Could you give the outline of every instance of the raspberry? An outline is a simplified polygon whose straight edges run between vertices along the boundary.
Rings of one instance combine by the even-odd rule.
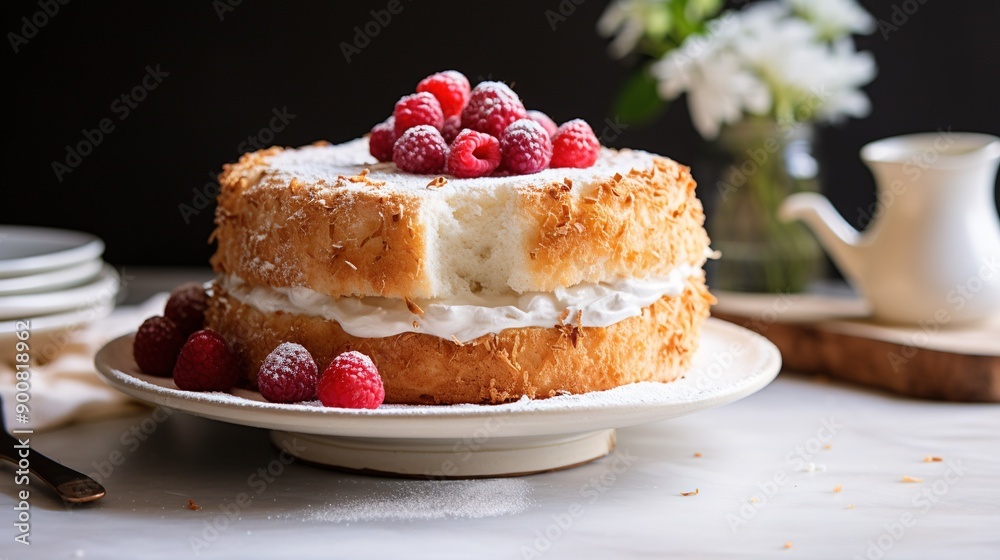
[[[589,124],[580,119],[574,119],[561,125],[552,137],[553,151],[550,166],[554,168],[562,168],[566,167],[581,168],[591,167],[595,162],[600,152],[600,144]]]
[[[446,119],[441,131],[445,142],[450,145],[462,130],[461,121],[460,117],[457,116],[453,116]]]
[[[219,334],[211,330],[205,329],[192,334],[182,348],[173,371],[173,379],[179,389],[194,391],[227,391],[235,385],[238,379],[238,373],[235,366],[235,359],[229,346]]]
[[[317,396],[323,405],[331,407],[375,409],[384,401],[384,387],[377,368],[369,357],[357,351],[348,351],[336,357],[324,371],[317,384]]]
[[[274,349],[263,361],[258,372],[257,381],[260,392],[267,401],[278,403],[293,403],[313,399],[316,393],[316,386],[318,375],[318,367],[307,349],[298,344],[286,342]]]
[[[181,285],[174,289],[166,303],[164,315],[177,325],[185,337],[198,330],[203,329],[208,299],[205,289],[201,284],[190,282]]]
[[[488,175],[498,167],[501,161],[500,143],[496,138],[485,133],[464,129],[456,138],[450,148],[447,163],[447,172],[459,178],[472,178]]]
[[[556,123],[546,114],[540,111],[534,110],[527,111],[528,118],[540,124],[548,134],[550,138],[554,135],[557,129]]]
[[[140,370],[146,374],[164,377],[170,377],[185,340],[185,336],[175,322],[164,316],[155,316],[147,319],[141,324],[135,336],[133,344],[133,352],[135,360]]]
[[[396,104],[393,112],[394,122],[394,130],[397,138],[402,136],[405,131],[413,127],[421,125],[429,125],[440,131],[444,123],[444,116],[439,101],[430,93],[422,92],[402,97]]]
[[[387,120],[376,125],[371,131],[369,139],[369,150],[371,155],[381,162],[392,161],[392,152],[393,146],[397,138],[394,129],[395,119],[391,115]]]
[[[416,92],[427,92],[433,94],[439,102],[445,117],[459,116],[470,98],[470,84],[467,78],[459,72],[450,70],[430,75],[421,81],[416,88]]]
[[[517,174],[530,174],[546,169],[552,156],[552,144],[548,134],[540,123],[530,119],[520,119],[507,127],[500,139],[500,147],[504,169]]]
[[[506,85],[498,82],[481,82],[471,92],[469,101],[462,113],[462,127],[486,133],[499,138],[508,125],[519,119],[526,118],[527,114],[521,101],[515,93]]]
[[[409,129],[403,133],[393,146],[393,162],[403,171],[419,174],[429,174],[438,173],[443,170],[448,151],[448,147],[440,133],[436,128],[428,125],[420,125]]]

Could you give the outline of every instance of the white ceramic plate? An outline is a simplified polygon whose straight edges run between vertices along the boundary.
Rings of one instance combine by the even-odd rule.
[[[88,307],[92,303],[114,298],[120,287],[120,277],[113,267],[105,265],[99,275],[91,281],[76,287],[51,292],[5,296],[0,296],[0,320],[30,318]]]
[[[104,244],[99,238],[87,233],[65,230],[20,226],[0,226],[0,279],[31,274],[67,267],[98,258],[103,254]]]
[[[778,350],[763,337],[732,324],[710,318],[703,330],[700,347],[689,374],[674,383],[640,383],[600,392],[494,405],[385,405],[375,410],[357,410],[322,407],[318,402],[288,405],[268,403],[257,392],[237,389],[232,393],[198,393],[178,390],[171,379],[148,376],[138,372],[132,354],[132,334],[112,341],[96,355],[97,370],[110,385],[139,400],[231,423],[280,430],[273,435],[274,442],[306,460],[354,470],[417,476],[469,477],[525,474],[575,465],[606,455],[614,446],[614,428],[668,419],[738,400],[766,386],[779,372],[781,360]],[[299,450],[290,441],[306,444]]]
[[[109,342],[96,356],[96,368],[109,384],[127,394],[145,402],[237,424],[314,434],[359,437],[465,437],[480,426],[485,418],[504,417],[502,433],[510,435],[543,435],[622,427],[671,418],[735,401],[757,391],[772,381],[780,369],[781,359],[777,348],[766,339],[742,327],[716,319],[709,319],[703,329],[700,346],[689,373],[681,380],[671,383],[639,383],[605,391],[497,405],[384,405],[374,411],[323,407],[318,402],[298,404],[278,404],[266,402],[257,391],[237,389],[232,393],[201,393],[178,390],[172,379],[150,376],[139,372],[132,355],[132,334]]]
[[[22,276],[0,278],[0,296],[16,295],[49,292],[65,288],[74,287],[94,279],[101,271],[104,263],[99,259],[93,259],[76,265],[49,271]]]
[[[36,361],[47,361],[56,355],[66,343],[68,333],[108,316],[115,307],[115,294],[109,294],[109,297],[92,301],[78,308],[67,312],[39,317],[30,320],[30,345],[32,358]],[[0,361],[13,363],[16,352],[16,344],[19,340],[16,336],[19,321],[0,321]]]

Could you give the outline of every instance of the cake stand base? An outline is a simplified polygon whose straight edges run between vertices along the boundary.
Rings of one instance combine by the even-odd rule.
[[[374,475],[412,478],[457,479],[521,476],[572,467],[600,458],[610,453],[615,448],[615,429],[608,429],[584,433],[523,437],[489,437],[458,439],[413,439],[346,437],[294,433],[276,430],[271,432],[271,441],[280,448],[304,461],[328,467]]]

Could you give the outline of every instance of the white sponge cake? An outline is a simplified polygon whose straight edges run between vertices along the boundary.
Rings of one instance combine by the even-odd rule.
[[[670,381],[681,375],[689,364],[712,299],[705,288],[702,266],[709,249],[703,215],[688,168],[668,159],[639,151],[602,149],[595,165],[584,169],[547,169],[535,174],[470,179],[402,173],[391,163],[376,163],[364,138],[340,145],[319,144],[297,149],[274,148],[246,155],[223,172],[214,237],[219,247],[211,263],[219,274],[207,314],[208,324],[231,342],[252,385],[260,362],[279,343],[291,341],[306,346],[320,364],[351,348],[370,355],[382,374],[387,403],[493,403],[605,389],[642,380]]]
[[[576,284],[665,274],[682,263],[701,267],[708,242],[688,168],[645,152],[603,150],[595,166],[584,169],[550,169],[531,175],[461,179],[400,173],[392,163],[376,163],[369,155],[365,138],[341,145],[317,145],[294,150],[273,149],[249,154],[223,172],[215,238],[220,245],[212,264],[222,273],[235,275],[250,283],[277,286],[305,286],[331,296],[374,296],[420,298],[450,298],[461,294],[547,291]]]

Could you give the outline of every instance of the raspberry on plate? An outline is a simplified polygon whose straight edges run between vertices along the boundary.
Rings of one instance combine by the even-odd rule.
[[[173,371],[173,379],[179,389],[194,391],[227,391],[237,383],[238,377],[234,356],[227,342],[217,333],[211,330],[205,329],[192,334],[182,348]]]
[[[459,72],[452,70],[432,74],[422,80],[416,88],[416,92],[427,92],[433,94],[440,103],[444,116],[448,117],[460,115],[470,97],[470,84],[467,78]]]
[[[547,168],[552,156],[552,145],[548,134],[540,123],[530,119],[520,119],[508,126],[503,133],[500,139],[500,146],[503,168],[517,174],[529,174],[538,172]]]
[[[528,118],[540,124],[549,135],[550,139],[554,135],[557,129],[557,125],[548,115],[543,112],[535,110],[528,110],[527,112]]]
[[[387,162],[392,160],[392,154],[393,146],[397,138],[394,129],[395,119],[391,115],[387,120],[376,125],[371,131],[369,139],[369,153],[380,162]]]
[[[600,144],[590,125],[581,119],[575,119],[565,123],[559,127],[552,138],[553,150],[550,166],[554,168],[584,168],[592,166],[596,161],[600,151]]]
[[[296,343],[285,342],[276,347],[263,361],[258,372],[257,381],[260,392],[267,401],[278,403],[295,403],[315,398],[318,373],[318,367],[307,349]]]
[[[444,115],[440,104],[435,96],[426,92],[422,92],[402,97],[396,104],[393,112],[394,122],[394,129],[397,139],[408,129],[421,125],[429,125],[440,131],[444,123]]]
[[[357,351],[348,351],[337,356],[324,371],[317,384],[317,395],[322,404],[330,407],[375,409],[382,404],[385,394],[382,380],[375,365],[369,357]]]
[[[520,98],[504,83],[484,81],[477,85],[471,92],[469,101],[462,113],[462,127],[489,134],[499,139],[502,133],[513,121],[528,117]]]
[[[185,342],[185,335],[173,320],[159,315],[146,319],[138,329],[133,342],[133,352],[135,360],[140,370],[146,374],[164,377],[169,377],[172,373],[179,354]]]
[[[441,172],[444,167],[448,151],[448,146],[438,129],[428,125],[419,125],[405,131],[394,144],[392,160],[402,171],[419,174],[432,174]]]
[[[450,145],[462,130],[463,130],[460,117],[456,116],[451,116],[446,119],[441,131],[444,139]]]
[[[173,290],[166,304],[164,315],[173,321],[178,326],[185,337],[198,330],[202,329],[204,325],[205,313],[208,303],[208,298],[204,288],[200,283],[191,282],[180,285]]]
[[[487,134],[467,129],[463,129],[455,139],[451,146],[447,161],[447,172],[459,178],[474,178],[488,175],[498,168],[501,162],[500,142],[496,138]]]

